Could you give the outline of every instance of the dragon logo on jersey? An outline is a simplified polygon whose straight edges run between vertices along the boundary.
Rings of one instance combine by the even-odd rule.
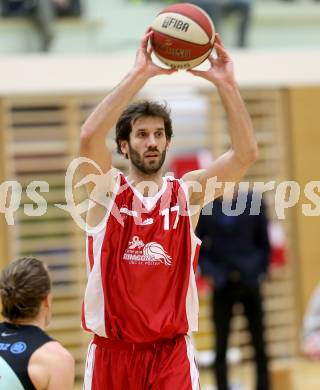
[[[130,262],[130,264],[158,265],[162,263],[167,266],[172,266],[172,258],[166,252],[163,247],[159,243],[155,242],[150,242],[146,244],[138,237],[140,236],[134,236],[131,241],[129,241],[128,247],[124,253],[123,260]]]

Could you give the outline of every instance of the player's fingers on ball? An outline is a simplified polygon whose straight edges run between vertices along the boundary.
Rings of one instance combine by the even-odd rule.
[[[219,33],[216,33],[215,36],[215,42],[217,42],[222,46],[224,46],[221,36]]]
[[[220,44],[216,43],[215,46],[214,46],[217,53],[219,57],[226,58],[224,59],[229,59],[229,56],[227,52]]]
[[[146,50],[148,45],[148,37],[144,36],[142,40],[141,41],[140,48]]]
[[[142,47],[147,48],[147,47],[149,40],[151,37],[153,33],[153,31],[149,31],[151,32],[146,33],[142,39],[141,44]]]
[[[215,39],[215,43],[218,43],[224,50],[225,48],[225,46],[220,34],[218,32]]]
[[[216,51],[218,54],[223,52],[224,50],[222,46],[217,42],[215,42],[214,47]]]

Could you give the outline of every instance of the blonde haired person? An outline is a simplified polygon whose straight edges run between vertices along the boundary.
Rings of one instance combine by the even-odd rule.
[[[44,329],[49,323],[51,316],[52,299],[51,292],[51,283],[47,268],[40,260],[30,257],[25,257],[12,262],[2,271],[0,278],[0,294],[2,305],[2,314],[5,319],[0,325],[0,389],[13,390],[72,390],[74,380],[74,360],[70,353],[58,342],[45,333]]]

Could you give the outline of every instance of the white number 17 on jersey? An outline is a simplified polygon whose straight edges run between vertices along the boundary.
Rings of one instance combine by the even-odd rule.
[[[170,214],[170,212],[176,212],[176,217],[172,228],[175,229],[176,229],[178,223],[179,217],[179,206],[177,205],[170,208],[166,208],[161,211],[161,213],[164,217],[164,230],[169,230]]]

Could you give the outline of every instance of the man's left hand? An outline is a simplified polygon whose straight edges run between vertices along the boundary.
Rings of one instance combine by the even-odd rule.
[[[210,67],[207,71],[194,70],[190,69],[187,71],[193,74],[193,75],[198,76],[210,81],[218,87],[229,84],[234,84],[235,82],[233,63],[228,53],[225,48],[221,38],[219,34],[216,34],[215,39],[214,47],[218,56],[215,58],[212,54],[208,59],[210,63]]]

